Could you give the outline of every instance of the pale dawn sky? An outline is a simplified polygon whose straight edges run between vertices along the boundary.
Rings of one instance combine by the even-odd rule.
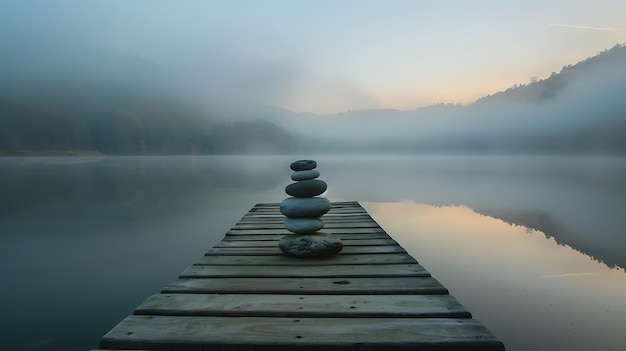
[[[184,75],[202,80],[214,90],[222,86],[258,102],[298,111],[329,113],[348,110],[378,108],[411,109],[439,102],[469,103],[480,97],[520,83],[528,83],[531,77],[545,78],[565,65],[575,63],[626,40],[626,0],[569,1],[554,0],[498,1],[166,1],[153,0],[125,1],[16,1],[0,0],[0,35],[27,34],[55,40],[63,39],[84,43],[153,62]]]

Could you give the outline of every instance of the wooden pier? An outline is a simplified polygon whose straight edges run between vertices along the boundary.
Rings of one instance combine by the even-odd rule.
[[[102,338],[100,348],[110,350],[438,350],[504,350],[504,345],[452,297],[447,290],[379,226],[357,202],[334,202],[331,210],[323,217],[325,224],[323,231],[340,237],[344,245],[343,251],[333,257],[309,259],[287,257],[278,249],[277,243],[281,236],[288,233],[283,226],[284,216],[280,213],[278,204],[257,204],[228,232],[223,240],[158,294],[150,297]]]

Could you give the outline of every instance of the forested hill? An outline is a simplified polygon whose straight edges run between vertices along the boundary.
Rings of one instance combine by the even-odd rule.
[[[590,81],[591,77],[602,78],[602,75],[620,75],[626,66],[626,45],[618,44],[610,49],[600,52],[596,55],[581,61],[575,64],[570,64],[563,66],[560,72],[554,72],[548,77],[544,79],[540,79],[532,76],[530,84],[517,84],[507,89],[481,98],[474,102],[472,105],[479,106],[502,103],[509,103],[513,102],[524,103],[541,103],[557,97],[569,86],[576,83],[583,84]]]
[[[284,130],[271,123],[249,118],[234,118],[233,114],[217,109],[218,99],[209,100],[211,94],[206,85],[219,86],[220,82],[197,79],[206,84],[202,85],[177,71],[145,59],[95,47],[83,42],[55,37],[7,34],[0,37],[0,154],[50,154],[101,153],[115,155],[139,155],[148,154],[161,155],[247,153],[270,153],[285,152],[291,145],[291,139]]]
[[[543,79],[534,78],[531,83],[518,85],[482,98],[471,104],[464,106],[456,104],[440,104],[413,110],[376,110],[356,111],[328,116],[304,116],[287,128],[303,135],[317,135],[316,145],[322,145],[329,150],[340,149],[345,152],[428,153],[494,154],[613,155],[626,156],[626,45],[617,45],[575,64],[566,65],[557,73]]]
[[[259,153],[282,153],[291,148],[291,138],[284,130],[269,122],[261,121],[229,121],[209,116],[200,110],[180,103],[163,99],[133,96],[131,92],[100,91],[89,88],[63,89],[53,86],[40,85],[0,95],[0,155],[76,153],[100,153],[114,155],[141,155],[145,154],[168,155],[200,154]]]

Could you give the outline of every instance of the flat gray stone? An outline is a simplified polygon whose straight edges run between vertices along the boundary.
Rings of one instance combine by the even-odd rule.
[[[324,224],[323,220],[319,218],[295,217],[289,217],[284,220],[284,225],[286,229],[294,233],[300,234],[304,234],[313,233],[323,228]]]
[[[293,197],[282,200],[280,207],[280,212],[287,217],[320,217],[331,209],[331,203],[327,198],[313,197],[307,198]]]
[[[310,170],[311,170],[317,167],[317,165],[316,161],[312,160],[299,160],[292,162],[290,165],[291,170],[295,171]]]
[[[304,170],[302,171],[297,171],[292,174],[291,177],[292,180],[297,181],[309,180],[317,178],[320,176],[320,172],[317,170]]]
[[[317,232],[319,233],[307,234],[292,234],[282,237],[279,242],[279,247],[285,254],[296,257],[323,257],[332,255],[341,251],[343,247],[340,239],[327,233]]]
[[[290,184],[285,188],[285,192],[289,195],[296,197],[311,197],[319,195],[323,193],[327,190],[327,185],[324,181],[320,180],[303,180],[305,181],[300,181]]]

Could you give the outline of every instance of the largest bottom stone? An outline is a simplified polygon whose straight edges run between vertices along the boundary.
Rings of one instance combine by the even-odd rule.
[[[287,255],[298,257],[321,257],[333,255],[341,251],[343,247],[340,239],[327,233],[318,232],[310,234],[294,234],[286,235],[279,240],[279,248]]]

